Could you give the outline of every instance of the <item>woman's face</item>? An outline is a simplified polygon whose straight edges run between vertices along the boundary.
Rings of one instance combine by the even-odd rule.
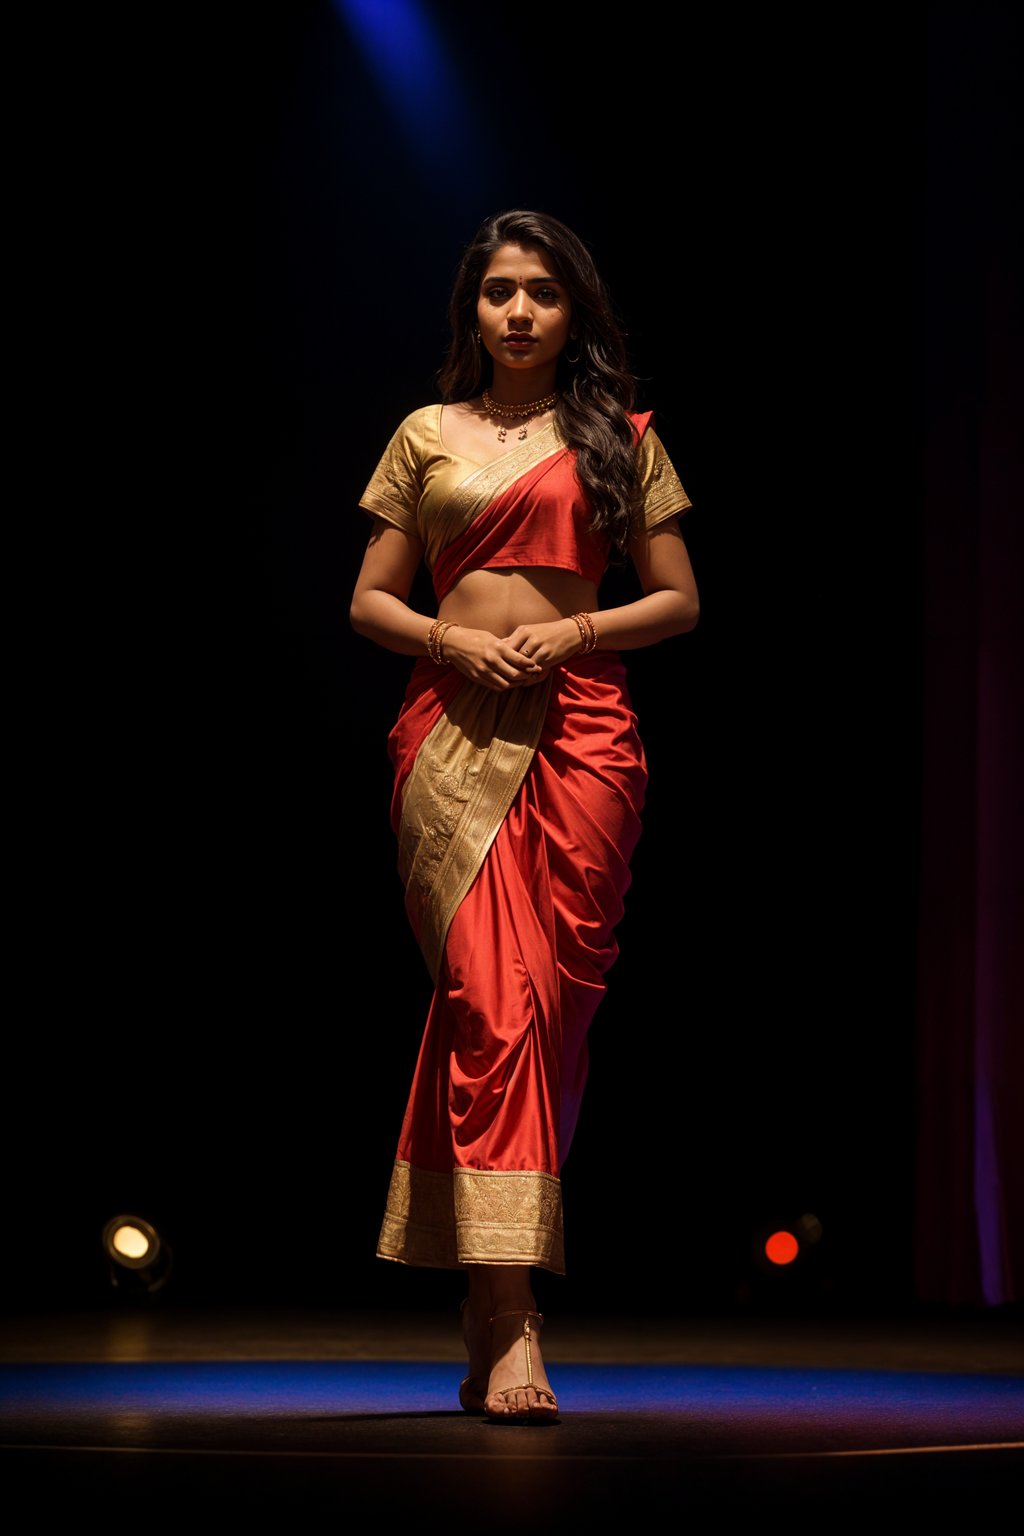
[[[476,315],[483,345],[496,364],[516,372],[543,369],[553,377],[557,361],[571,334],[572,308],[569,292],[550,258],[539,247],[510,244],[502,246],[489,262],[481,282]]]

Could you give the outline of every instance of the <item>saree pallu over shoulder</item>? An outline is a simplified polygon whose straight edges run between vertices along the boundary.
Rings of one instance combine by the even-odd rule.
[[[437,568],[445,553],[472,526],[477,524],[482,514],[500,502],[520,502],[529,489],[533,475],[551,462],[564,457],[567,452],[557,437],[553,425],[549,423],[539,433],[488,463],[473,469],[442,499],[434,500],[420,530],[425,549],[425,563],[434,575],[434,585],[439,597],[444,593],[438,589]],[[450,590],[451,583],[442,590]]]
[[[574,455],[565,448],[546,456],[474,511],[472,516],[438,556],[433,569],[434,587],[439,603],[467,572],[490,568],[526,568],[546,566],[573,571],[598,585],[607,567],[611,541],[590,528],[591,514],[576,476]]]

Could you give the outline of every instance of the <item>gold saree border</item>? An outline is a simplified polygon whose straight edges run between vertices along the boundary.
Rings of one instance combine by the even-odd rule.
[[[433,570],[439,557],[494,500],[527,472],[545,459],[561,453],[565,449],[552,421],[535,435],[474,470],[451,492],[443,506],[433,513],[426,538],[425,559],[428,569]]]
[[[425,558],[428,568],[433,569],[441,555],[500,494],[537,464],[561,452],[565,446],[550,421],[536,436],[518,444],[467,475],[433,516],[428,534]]]
[[[437,982],[447,932],[458,906],[475,878],[532,761],[547,712],[552,676],[550,672],[541,683],[501,693],[467,681],[452,699],[420,747],[404,788],[399,829],[399,872],[406,889],[405,906],[432,979]]]
[[[458,1268],[474,1263],[540,1266],[560,1275],[565,1273],[560,1179],[553,1175],[535,1170],[483,1170],[456,1168],[450,1174],[420,1169],[402,1160],[395,1161],[376,1256],[417,1267]]]

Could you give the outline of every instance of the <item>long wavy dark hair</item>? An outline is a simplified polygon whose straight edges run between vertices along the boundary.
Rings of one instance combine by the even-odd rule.
[[[476,336],[478,299],[484,273],[496,251],[507,243],[541,248],[570,292],[574,338],[558,360],[557,386],[561,392],[553,415],[562,440],[576,452],[576,474],[592,509],[592,528],[605,532],[622,557],[638,524],[642,499],[634,428],[627,414],[635,404],[636,379],[629,365],[624,334],[614,313],[606,286],[585,243],[561,221],[543,212],[514,209],[486,218],[462,254],[448,306],[452,342],[437,378],[444,402],[457,402],[475,397],[486,382],[484,370],[488,355]]]

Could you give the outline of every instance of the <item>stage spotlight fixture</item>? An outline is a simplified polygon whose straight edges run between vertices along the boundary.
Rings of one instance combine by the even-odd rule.
[[[128,1295],[153,1295],[163,1288],[169,1278],[172,1265],[172,1255],[169,1246],[150,1222],[136,1215],[123,1214],[111,1218],[103,1228],[102,1243],[112,1287]]]

